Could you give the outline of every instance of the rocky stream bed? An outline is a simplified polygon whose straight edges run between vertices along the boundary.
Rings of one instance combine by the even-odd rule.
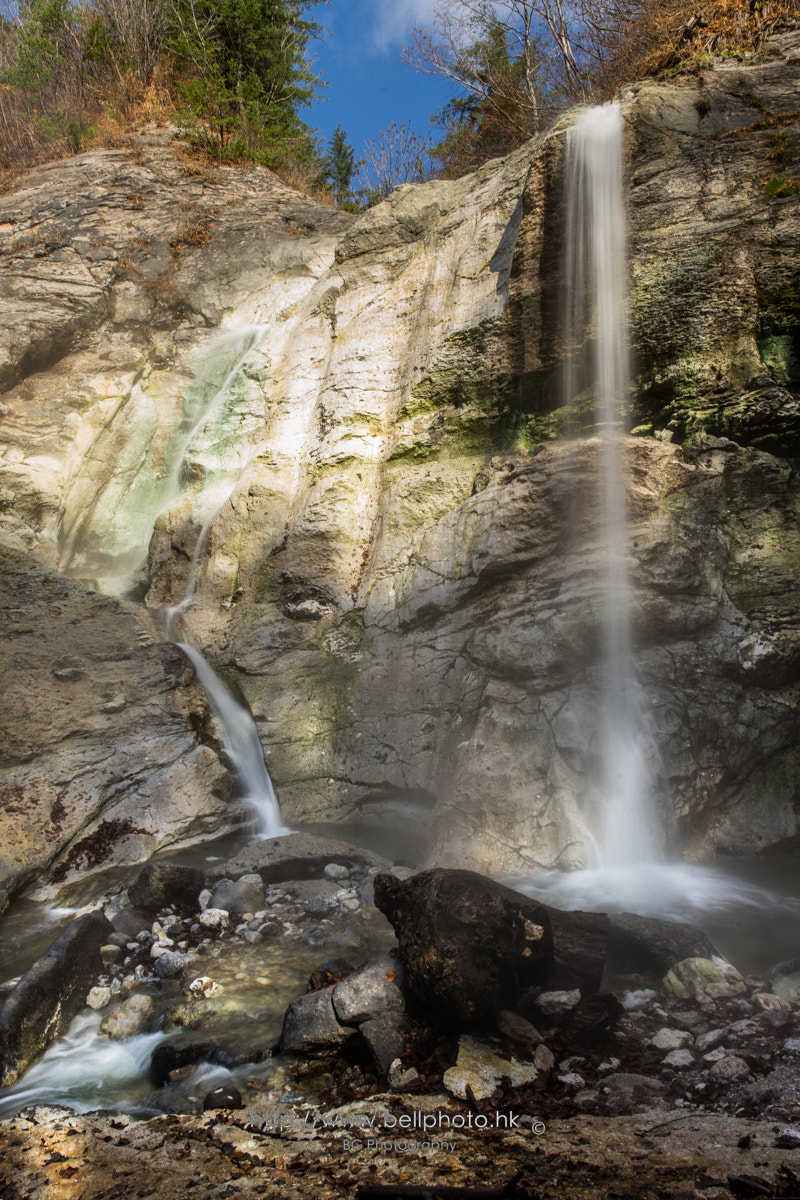
[[[0,1123],[4,1198],[124,1196],[346,1196],[369,1186],[450,1188],[495,1188],[525,1198],[797,1196],[800,1188],[800,973],[795,961],[767,973],[767,978],[744,977],[721,958],[700,931],[651,919],[562,914],[473,873],[393,867],[354,847],[298,835],[254,844],[207,873],[155,862],[73,921],[57,942],[73,941],[53,976],[52,949],[7,994],[0,1021],[6,1082],[74,1019],[95,1022],[105,1043],[146,1044],[144,1075],[121,1103],[57,1095],[60,1043],[50,1046],[56,1068],[49,1093],[25,1086],[49,1056],[0,1097],[8,1117]],[[612,994],[598,990],[608,946],[639,950],[643,970]],[[28,1007],[13,1002],[45,979],[58,979],[57,998],[34,1031]],[[291,950],[295,975],[277,968],[279,948]],[[583,922],[583,952],[570,939],[574,922]],[[396,925],[398,945],[374,898]],[[581,977],[584,988],[552,986]]]

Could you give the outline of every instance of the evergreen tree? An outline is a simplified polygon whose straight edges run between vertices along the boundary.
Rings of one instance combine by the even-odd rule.
[[[323,178],[333,192],[338,204],[341,206],[352,198],[351,183],[359,165],[356,161],[354,149],[347,143],[345,130],[338,125],[328,143],[328,150],[323,160]]]
[[[309,131],[300,118],[298,110],[312,102],[319,83],[307,60],[307,42],[320,32],[317,24],[304,18],[305,11],[318,0],[175,0],[172,48],[186,75],[180,88],[197,126],[198,138],[221,157],[246,158],[272,165],[288,154],[312,155],[314,146]]]

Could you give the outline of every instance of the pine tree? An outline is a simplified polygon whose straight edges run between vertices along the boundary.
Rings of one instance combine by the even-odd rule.
[[[312,102],[319,82],[310,67],[306,53],[309,40],[320,32],[317,24],[302,15],[317,0],[176,0],[172,50],[186,73],[181,89],[196,125],[197,137],[222,158],[249,158],[271,166],[290,153],[302,156],[314,153],[310,132],[299,117],[299,110]]]
[[[326,183],[330,186],[339,205],[345,205],[352,197],[351,184],[359,165],[356,161],[354,149],[346,142],[346,133],[342,126],[337,126],[328,143],[328,150],[323,160],[323,175]]]

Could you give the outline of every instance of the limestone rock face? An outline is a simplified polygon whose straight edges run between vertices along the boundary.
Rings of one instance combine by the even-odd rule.
[[[598,444],[557,439],[566,427],[590,433],[591,390],[566,413],[558,393],[564,195],[561,172],[567,115],[547,136],[461,180],[404,187],[358,218],[312,204],[263,171],[210,170],[179,163],[165,150],[93,152],[31,172],[0,204],[0,245],[8,267],[0,281],[0,541],[101,589],[143,600],[154,617],[185,600],[181,630],[251,705],[286,821],[351,821],[431,834],[430,860],[492,873],[587,863],[599,825],[592,779],[600,720]],[[800,62],[800,34],[782,33],[755,58],[624,90],[635,391],[627,456],[635,657],[653,717],[652,775],[666,843],[692,854],[749,850],[797,833],[800,493],[792,466],[800,429],[800,203],[794,123]],[[106,809],[106,794],[77,761],[47,758],[31,729],[31,810],[67,785],[73,837]],[[199,768],[193,802],[158,845],[224,823],[213,737],[177,697],[174,710],[207,741],[168,761]],[[160,765],[112,752],[120,777],[157,791]],[[48,701],[81,683],[82,656],[63,650]],[[105,721],[128,699],[121,673],[104,682]],[[38,847],[21,855],[16,887],[53,858]],[[131,662],[140,654],[133,617],[122,619]],[[173,664],[175,650],[148,648]]]
[[[186,660],[174,646],[154,642],[137,619],[114,599],[92,593],[15,552],[0,548],[0,602],[4,677],[0,729],[0,910],[12,893],[44,874],[56,884],[68,883],[89,870],[142,861],[160,847],[204,836],[226,824],[230,778],[209,742],[213,742],[206,699],[193,682]]]

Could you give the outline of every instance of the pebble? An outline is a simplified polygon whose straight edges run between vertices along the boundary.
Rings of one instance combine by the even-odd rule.
[[[200,910],[205,910],[208,906],[213,892],[207,888],[201,891],[198,898],[198,903]]]
[[[206,908],[199,914],[199,923],[204,929],[220,930],[228,924],[229,914],[226,910]]]
[[[106,986],[95,986],[90,989],[86,999],[86,1003],[91,1009],[98,1010],[108,1005],[111,1001],[112,995],[110,987]]]
[[[340,880],[349,878],[349,872],[348,868],[338,863],[331,862],[326,865],[323,873],[326,878],[336,880]]]

